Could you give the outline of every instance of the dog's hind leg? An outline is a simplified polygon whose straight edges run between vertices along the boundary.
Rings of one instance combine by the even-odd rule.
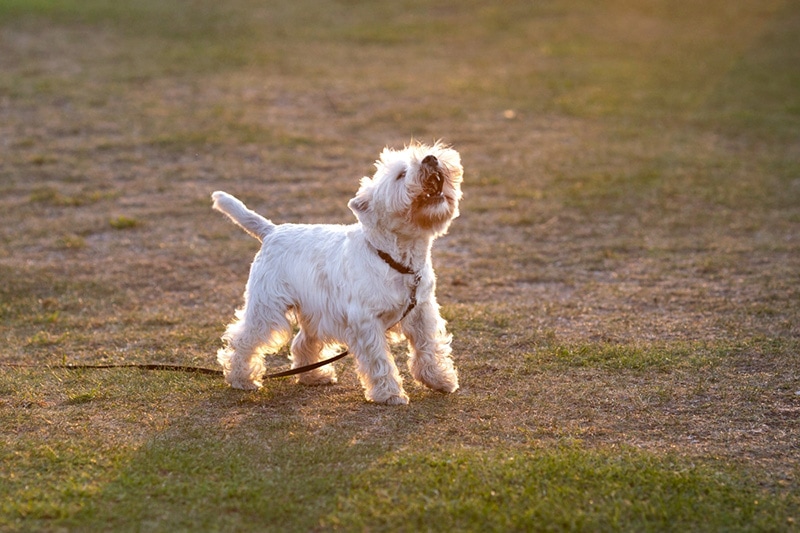
[[[245,390],[254,390],[260,388],[265,370],[263,354],[275,352],[289,340],[290,324],[286,315],[274,312],[275,307],[251,300],[247,301],[245,307],[236,312],[236,320],[228,326],[222,339],[226,346],[219,350],[217,355],[227,381],[232,387]]]
[[[319,362],[324,345],[321,341],[308,335],[306,331],[301,327],[300,331],[295,337],[292,343],[291,349],[292,359],[292,368],[296,368]],[[327,365],[298,375],[298,382],[307,385],[319,385],[332,384],[337,382],[336,372],[332,365]]]
[[[223,337],[225,347],[220,349],[217,354],[218,361],[222,367],[226,381],[234,388],[246,390],[255,390],[262,386],[261,380],[264,373],[265,367],[259,346],[263,343],[262,339],[254,338],[248,330],[248,323],[241,318],[228,326]]]

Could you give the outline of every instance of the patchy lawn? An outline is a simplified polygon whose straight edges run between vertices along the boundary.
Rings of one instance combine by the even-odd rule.
[[[39,369],[0,368],[0,531],[66,530],[315,530],[795,530],[800,519],[800,63],[800,10],[794,1],[624,2],[375,2],[139,1],[131,5],[103,0],[5,0],[0,12],[0,363],[38,363]],[[276,379],[254,394],[228,389],[220,378],[130,370],[68,371],[47,368],[53,364],[157,362],[212,366],[222,333],[240,299],[256,243],[209,209],[212,190],[227,189],[276,222],[351,223],[346,203],[384,145],[401,146],[413,137],[429,142],[441,137],[461,152],[465,170],[463,214],[434,248],[442,312],[450,323],[462,389],[444,396],[408,382],[411,405],[394,409],[365,402],[350,359],[339,362],[340,384],[315,389]],[[395,351],[406,380],[404,349]]]

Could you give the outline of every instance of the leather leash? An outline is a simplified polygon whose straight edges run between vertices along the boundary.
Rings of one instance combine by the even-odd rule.
[[[0,363],[1,367],[24,368],[39,368],[72,370],[95,369],[137,368],[142,370],[165,371],[172,371],[212,375],[224,375],[222,370],[182,365],[158,364],[160,363],[148,364],[125,363],[117,364],[89,364],[85,365],[77,364],[71,364],[49,365],[45,367],[41,367],[37,365],[10,363]],[[275,373],[265,375],[264,378],[268,379],[286,377],[306,372],[334,362],[348,355],[350,351],[346,350],[338,354],[327,359],[311,364]]]
[[[182,365],[173,365],[156,363],[150,364],[122,363],[120,364],[100,364],[90,365],[70,364],[50,365],[43,368],[51,369],[64,369],[68,370],[95,369],[136,368],[145,370],[164,371],[172,371],[212,375],[224,375],[222,370]],[[394,270],[405,275],[414,275],[414,281],[411,287],[409,303],[398,322],[402,321],[416,305],[416,292],[422,276],[405,265],[396,261],[387,253],[381,250],[377,250],[377,254]],[[264,379],[270,379],[286,377],[310,371],[334,362],[350,354],[349,349],[327,359],[311,364],[275,373],[265,375]],[[38,365],[10,363],[0,363],[0,367],[29,368],[42,368]]]

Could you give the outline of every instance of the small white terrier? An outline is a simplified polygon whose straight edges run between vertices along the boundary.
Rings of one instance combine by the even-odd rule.
[[[217,353],[227,382],[235,389],[259,389],[265,370],[263,353],[276,353],[290,338],[293,319],[300,328],[291,345],[292,369],[311,364],[332,353],[340,343],[346,344],[357,361],[357,372],[369,401],[395,405],[409,403],[387,342],[407,338],[409,347],[408,365],[413,378],[434,390],[453,393],[458,387],[458,378],[451,356],[451,336],[446,330],[435,296],[435,276],[431,259],[432,240],[445,233],[458,212],[463,172],[458,152],[440,143],[429,146],[415,143],[399,151],[383,149],[373,178],[363,178],[356,196],[347,203],[359,221],[351,225],[275,224],[247,208],[241,201],[224,192],[213,192],[214,208],[227,216],[263,244],[254,259],[244,295],[245,302],[222,338],[226,346]],[[336,383],[336,374],[332,364],[299,375],[299,382],[309,385]]]

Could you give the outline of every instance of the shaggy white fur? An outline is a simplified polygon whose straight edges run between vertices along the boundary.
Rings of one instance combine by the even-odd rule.
[[[274,224],[221,190],[213,193],[214,206],[263,244],[254,259],[244,295],[245,302],[222,337],[225,345],[217,354],[227,381],[233,388],[258,389],[265,370],[263,354],[277,352],[290,338],[293,320],[300,328],[291,345],[292,368],[318,362],[340,344],[346,344],[357,360],[357,371],[368,400],[388,404],[408,404],[408,397],[387,343],[406,337],[409,348],[409,371],[416,380],[437,391],[452,392],[458,388],[458,378],[451,356],[450,337],[435,297],[435,275],[430,258],[433,239],[445,233],[458,212],[463,172],[458,152],[439,142],[431,146],[415,143],[402,150],[383,149],[373,178],[363,178],[356,196],[347,203],[359,221],[351,225],[326,225]],[[336,372],[331,364],[300,375],[299,382],[310,385],[336,383]],[[378,255],[380,250],[415,273],[419,280],[416,290],[416,305],[407,313],[416,276],[399,272]]]

